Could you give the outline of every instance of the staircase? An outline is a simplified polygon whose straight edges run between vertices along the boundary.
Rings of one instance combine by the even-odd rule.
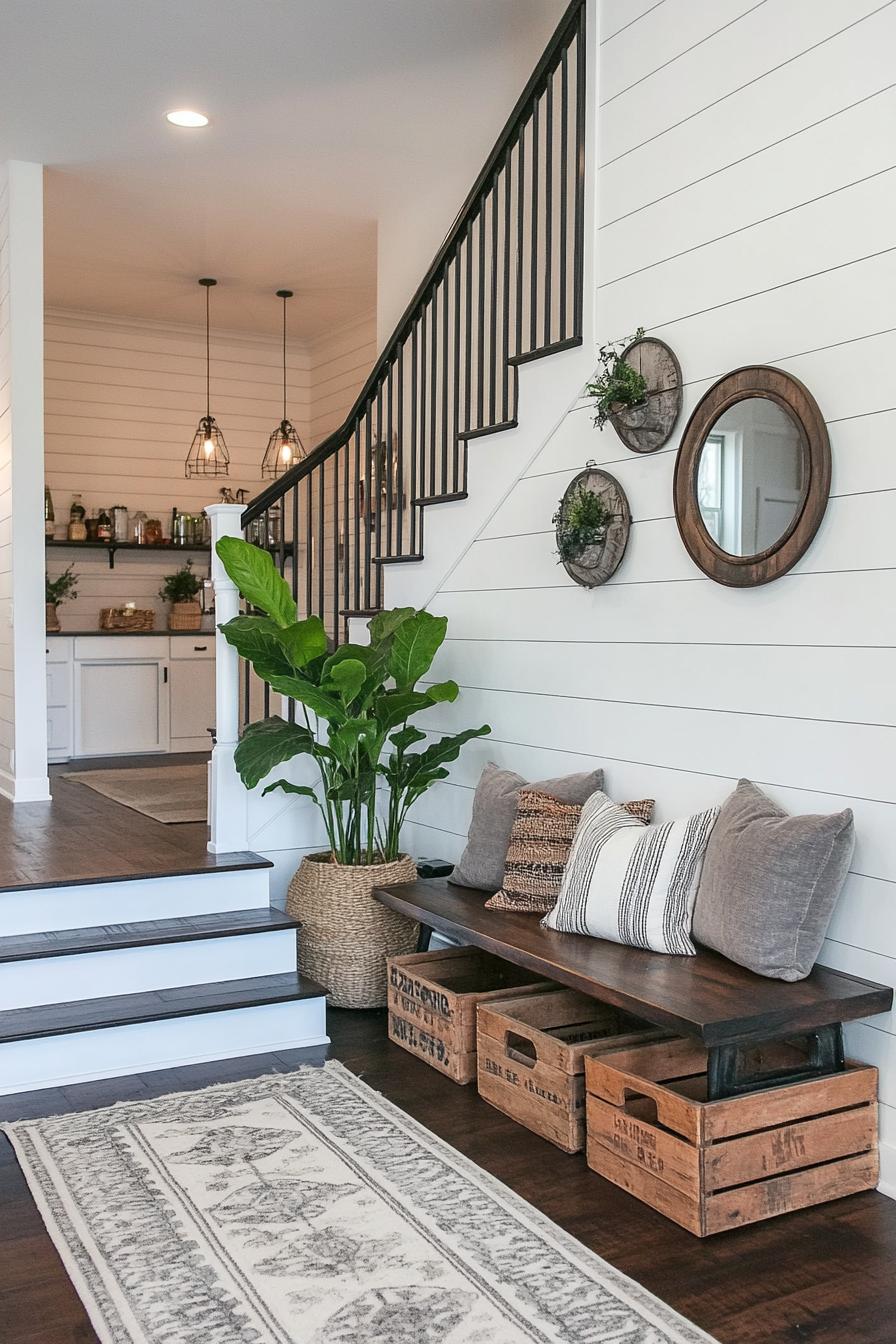
[[[0,891],[0,1095],[198,1062],[327,1043],[323,989],[297,975],[297,922],[269,904],[269,863],[255,854],[240,853],[221,858],[215,867],[166,876]]]

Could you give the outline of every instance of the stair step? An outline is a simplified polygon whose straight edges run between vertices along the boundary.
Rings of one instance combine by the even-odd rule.
[[[382,607],[372,607],[374,608],[340,609],[339,613],[340,617],[348,619],[356,619],[371,618],[377,615],[382,611]]]
[[[378,564],[413,563],[422,562],[425,558],[422,553],[412,553],[414,554],[386,555],[373,557],[373,563]]]
[[[563,351],[581,346],[583,342],[582,336],[575,336],[553,342],[515,356],[510,356],[507,361],[511,367],[515,367],[544,358]]]
[[[230,853],[208,854],[200,864],[186,864],[174,862],[163,870],[136,870],[125,873],[116,873],[108,876],[70,877],[64,879],[19,881],[0,885],[0,893],[37,890],[46,891],[62,888],[96,886],[114,883],[131,883],[146,880],[180,877],[205,876],[222,873],[247,872],[274,867],[271,861],[252,851],[236,851]]]
[[[412,504],[418,507],[425,507],[438,504],[466,500],[468,497],[468,492],[464,490],[455,492],[414,498]]]
[[[0,938],[0,964],[115,950],[272,932],[300,928],[300,924],[281,910],[261,907],[252,909],[211,913],[165,919],[23,934]]]
[[[492,434],[503,432],[518,427],[518,422],[516,418],[463,431],[458,433],[457,438],[461,441],[465,442]]]
[[[0,1045],[94,1030],[277,1004],[322,997],[326,992],[316,983],[292,971],[273,975],[186,986],[97,999],[76,1001],[0,1012]]]

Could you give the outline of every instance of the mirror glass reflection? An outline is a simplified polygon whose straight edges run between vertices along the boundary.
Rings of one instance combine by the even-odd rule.
[[[758,556],[785,536],[799,513],[804,498],[807,469],[806,454],[798,423],[776,402],[766,397],[748,397],[729,407],[712,425],[701,449],[697,474],[698,505],[705,528],[719,549],[736,556]]]

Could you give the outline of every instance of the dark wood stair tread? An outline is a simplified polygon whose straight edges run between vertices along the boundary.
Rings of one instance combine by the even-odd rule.
[[[323,997],[325,989],[294,971],[265,976],[163,989],[131,994],[0,1011],[0,1045],[26,1040],[153,1021]]]
[[[206,854],[201,863],[179,863],[175,860],[171,866],[162,870],[138,870],[101,876],[71,877],[42,880],[18,881],[0,884],[0,893],[24,890],[46,890],[78,886],[101,886],[111,883],[146,881],[176,877],[213,875],[227,872],[260,870],[273,867],[273,862],[251,851],[235,851],[230,853]]]
[[[425,507],[449,502],[462,501],[468,499],[468,493],[465,489],[460,491],[416,497],[412,500],[412,504],[417,507]]]
[[[113,950],[288,930],[299,930],[300,924],[281,910],[263,907],[110,925],[31,933],[0,938],[0,964]]]
[[[423,561],[425,557],[422,553],[413,553],[411,554],[402,554],[377,556],[373,557],[373,564],[393,564],[400,563],[419,562]]]

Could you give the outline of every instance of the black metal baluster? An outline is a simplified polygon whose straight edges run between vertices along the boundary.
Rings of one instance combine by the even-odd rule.
[[[330,627],[330,633],[334,646],[338,643],[339,575],[339,539],[341,523],[339,500],[339,459],[338,453],[330,459],[332,466],[332,486],[333,504],[331,521],[332,537],[332,590],[331,597],[332,623]]]
[[[355,453],[355,475],[354,518],[353,522],[354,542],[353,570],[354,574],[353,589],[353,599],[347,604],[350,609],[358,610],[362,607],[361,590],[361,527],[363,503],[361,483],[361,421],[356,424],[354,439]]]
[[[531,236],[530,279],[530,321],[529,347],[533,352],[538,346],[538,278],[539,274],[538,257],[539,162],[539,143],[540,131],[539,98],[535,99],[532,115],[531,221],[530,232]]]
[[[525,125],[520,131],[518,145],[517,221],[516,295],[515,323],[516,327],[516,355],[523,355],[523,308],[524,274],[525,214]]]
[[[314,549],[312,515],[312,475],[310,471],[306,478],[305,527],[306,536],[305,541],[305,612],[306,618],[312,614],[312,602]]]
[[[373,437],[372,424],[373,402],[369,401],[365,412],[364,453],[364,505],[362,521],[365,549],[365,598],[363,606],[368,611],[374,607],[374,598],[372,577],[373,511],[375,506],[373,472]]]
[[[477,324],[477,420],[476,429],[485,427],[485,360],[484,342],[485,320],[485,206],[483,197],[479,204],[477,224],[478,230],[478,301]]]
[[[473,224],[472,219],[468,222],[465,238],[466,261],[465,270],[465,330],[464,334],[465,350],[465,373],[464,377],[465,397],[465,412],[464,425],[466,431],[472,429],[472,391],[473,331],[472,301],[473,287],[473,247],[472,234]]]
[[[429,469],[428,496],[437,494],[436,473],[437,412],[438,378],[438,353],[437,346],[438,324],[438,286],[434,286],[432,297],[432,319],[430,333],[429,373],[430,377],[430,416],[428,453],[429,461]]]
[[[418,496],[418,411],[417,400],[418,378],[418,323],[415,321],[411,329],[411,373],[410,418],[411,434],[410,453],[411,465],[410,496],[411,502],[409,550],[413,554],[417,552],[418,507],[415,502]]]
[[[351,519],[349,478],[350,474],[351,440],[347,440],[341,449],[343,465],[343,519],[341,539],[342,597],[342,609],[350,609],[350,523]],[[343,620],[343,637],[347,639],[347,620]]]
[[[504,206],[502,306],[503,310],[501,354],[502,370],[502,403],[501,420],[506,423],[511,420],[511,413],[509,389],[510,368],[509,363],[510,350],[509,346],[510,334],[510,266],[511,202],[511,155],[509,150],[505,157],[503,168],[503,202]]]
[[[383,426],[383,382],[378,385],[376,396],[376,437],[373,450],[375,459],[374,482],[375,557],[383,556],[382,539],[382,531],[383,473],[385,453]],[[377,563],[374,567],[375,577],[375,599],[373,605],[379,608],[382,582],[382,566]]]
[[[584,244],[584,195],[585,161],[585,6],[579,12],[576,42],[576,140],[575,228],[574,249],[574,293],[573,297],[574,319],[574,336],[582,336]]]
[[[448,494],[449,404],[449,361],[451,348],[449,337],[449,291],[448,280],[449,272],[447,266],[442,284],[442,349],[441,372],[441,427],[440,452],[440,494]]]
[[[397,442],[396,455],[396,482],[397,490],[396,513],[397,555],[405,554],[404,539],[404,389],[405,337],[398,344],[397,367],[397,392],[396,425]]]
[[[459,477],[460,429],[460,394],[461,360],[460,334],[461,326],[461,265],[460,248],[454,253],[454,292],[453,363],[453,413],[451,437],[452,477],[452,492],[456,493],[461,489]]]
[[[497,423],[496,405],[497,392],[498,324],[498,240],[499,235],[498,222],[498,177],[496,173],[489,193],[491,218],[490,295],[490,304],[491,314],[489,326],[489,422],[492,426]]]
[[[568,137],[569,103],[568,49],[565,45],[561,54],[560,69],[561,136],[560,147],[560,208],[559,283],[559,337],[561,341],[566,339],[567,277],[568,217]]]
[[[318,588],[318,615],[325,624],[325,569],[326,559],[324,531],[325,503],[325,462],[317,469],[318,477],[318,521],[316,549],[317,553]]]
[[[419,473],[419,489],[422,496],[427,497],[429,493],[426,477],[427,445],[427,319],[428,305],[424,303],[421,314],[420,325],[420,382],[419,386],[420,408]]]
[[[553,74],[549,73],[546,80],[545,101],[545,239],[543,343],[546,348],[550,345],[553,321],[552,294],[553,252]]]
[[[385,384],[386,414],[385,442],[383,451],[386,489],[386,546],[384,554],[391,557],[393,553],[393,529],[394,483],[393,479],[395,468],[393,457],[393,399],[392,366],[390,365]]]

